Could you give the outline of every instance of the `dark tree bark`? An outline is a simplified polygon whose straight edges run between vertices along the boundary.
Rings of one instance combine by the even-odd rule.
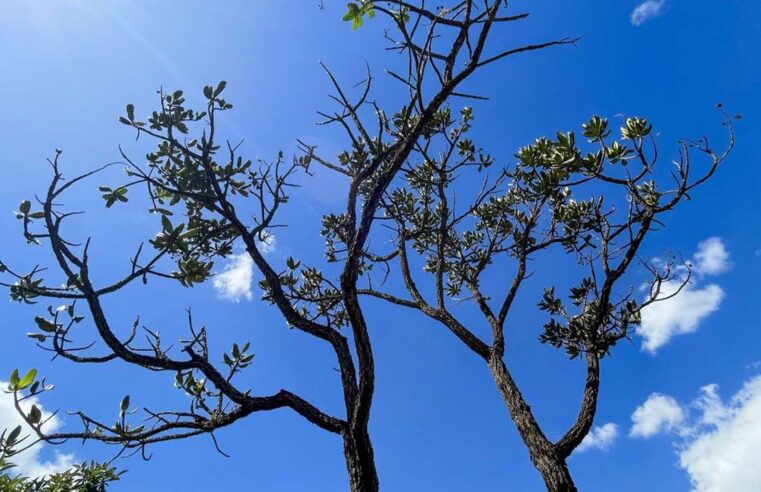
[[[372,492],[379,490],[379,481],[375,465],[373,448],[370,439],[369,435],[366,431],[352,432],[348,430],[344,432],[344,452],[350,484],[350,488],[352,492]]]
[[[490,367],[493,379],[505,403],[511,417],[529,453],[530,459],[543,478],[548,491],[555,492],[577,491],[565,461],[556,448],[544,434],[534,417],[532,412],[511,376],[502,360],[491,361]]]

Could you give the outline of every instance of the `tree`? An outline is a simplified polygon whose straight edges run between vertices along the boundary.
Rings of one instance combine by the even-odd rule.
[[[11,430],[0,433],[0,490],[7,492],[104,492],[108,484],[119,480],[123,472],[119,472],[109,463],[87,462],[73,466],[66,471],[32,479],[13,473],[15,466],[12,462],[13,456],[23,452],[34,444],[25,444],[26,437],[22,437],[22,427],[18,426]]]
[[[503,15],[507,7],[502,0],[452,2],[433,11],[421,3],[394,1],[349,3],[344,19],[355,29],[379,13],[390,23],[392,48],[407,57],[407,72],[388,71],[408,95],[389,113],[369,98],[373,79],[370,73],[355,100],[325,68],[335,88],[338,111],[323,114],[326,124],[338,124],[345,130],[351,147],[334,163],[318,155],[315,147],[302,142],[303,154],[289,163],[281,152],[272,162],[253,162],[240,156],[239,145],[221,141],[216,118],[233,106],[222,97],[226,82],[204,88],[204,107],[194,110],[182,91],[160,92],[160,105],[145,121],[136,116],[136,108],[129,104],[120,120],[140,136],[155,140],[157,147],[142,165],[122,152],[128,180],[115,186],[100,186],[107,208],[128,200],[136,189],[144,189],[161,231],[150,241],[151,253],[140,244],[131,262],[129,275],[105,285],[96,285],[89,260],[91,240],[78,245],[62,228],[75,213],[60,206],[66,192],[106,167],[66,180],[58,151],[50,161],[53,177],[44,196],[35,205],[25,200],[18,209],[24,236],[32,244],[45,243],[55,255],[57,270],[66,283],[62,289],[43,277],[43,268],[24,273],[1,266],[14,280],[8,284],[14,301],[62,300],[70,304],[35,318],[39,330],[29,335],[43,348],[75,363],[98,364],[117,359],[151,370],[176,373],[175,385],[190,395],[189,411],[147,412],[151,425],[133,425],[129,395],[124,397],[115,425],[79,412],[82,431],[46,434],[36,413],[24,413],[18,403],[26,397],[48,391],[35,381],[12,387],[19,411],[40,440],[56,443],[71,439],[95,440],[141,451],[153,443],[207,434],[214,438],[214,432],[254,413],[287,407],[322,429],[341,436],[351,489],[359,492],[379,489],[368,426],[374,390],[374,361],[368,326],[360,302],[359,279],[370,275],[373,264],[386,260],[371,253],[369,240],[378,214],[386,210],[391,187],[416,159],[425,158],[425,150],[454,124],[451,105],[455,98],[479,98],[458,89],[475,72],[508,56],[575,42],[565,38],[491,53],[487,48],[492,29],[527,18],[527,14]],[[128,336],[118,336],[101,301],[137,281],[176,281],[188,288],[211,277],[214,260],[228,256],[239,241],[261,274],[265,298],[275,306],[290,326],[327,343],[335,353],[343,391],[344,417],[330,415],[289,390],[256,397],[233,379],[253,363],[249,343],[234,344],[218,366],[207,342],[213,331],[195,327],[189,311],[187,318],[189,337],[173,353],[157,332],[145,328],[149,346],[138,346],[139,317]],[[323,222],[328,261],[340,265],[336,277],[291,258],[283,268],[272,264],[261,252],[261,244],[271,238],[277,212],[288,200],[295,174],[316,163],[345,175],[349,182],[345,213],[325,215]],[[73,343],[87,314],[107,352],[95,355]],[[470,125],[470,111],[463,110],[461,132]],[[491,164],[485,156],[479,165]]]
[[[664,223],[661,219],[713,175],[734,147],[733,118],[719,107],[729,138],[723,150],[715,151],[706,137],[681,141],[670,187],[656,168],[658,152],[650,123],[644,118],[628,117],[615,140],[607,120],[594,115],[583,127],[583,136],[592,149],[585,153],[573,132],[560,133],[553,139],[543,137],[518,151],[516,165],[499,168],[496,177],[485,176],[480,192],[463,200],[457,182],[468,169],[479,172],[493,163],[468,137],[473,116],[467,107],[456,120],[447,115],[429,138],[415,144],[420,160],[407,162],[396,185],[381,198],[382,220],[392,232],[378,243],[394,244],[392,250],[372,252],[370,261],[391,270],[395,261],[407,295],[388,292],[371,286],[359,292],[420,312],[441,324],[484,361],[536,468],[541,474],[549,491],[576,491],[566,460],[591,429],[598,402],[601,360],[640,323],[642,310],[651,304],[672,298],[690,281],[690,265],[671,257],[664,261],[638,260],[650,275],[648,294],[641,303],[635,298],[636,286],[626,281],[625,273],[638,259],[638,252],[646,237]],[[584,359],[587,374],[577,418],[561,438],[553,442],[545,434],[508,369],[505,353],[508,316],[525,280],[532,275],[531,261],[555,247],[579,267],[580,278],[564,297],[556,293],[556,286],[548,286],[538,298],[538,305],[549,317],[538,340],[565,351],[570,359]],[[478,308],[492,334],[486,342],[457,318],[450,308],[463,301],[463,295]],[[485,292],[481,282],[490,274],[513,279],[502,283],[502,292]],[[424,285],[411,265],[418,264],[429,278]],[[696,173],[696,155],[706,157],[706,165]],[[660,290],[667,282],[682,285],[674,292]]]

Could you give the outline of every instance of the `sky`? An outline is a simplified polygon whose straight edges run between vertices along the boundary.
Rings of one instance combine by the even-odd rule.
[[[475,105],[474,136],[500,163],[511,164],[516,150],[539,136],[579,128],[591,116],[646,115],[656,127],[664,164],[674,157],[677,139],[707,135],[718,143],[724,138],[716,103],[745,117],[736,124],[737,148],[715,177],[666,218],[665,227],[645,242],[642,257],[661,258],[668,252],[680,254],[695,266],[691,285],[678,296],[643,313],[643,327],[603,362],[601,398],[593,431],[568,462],[581,491],[758,491],[761,471],[752,460],[761,453],[761,304],[756,283],[761,269],[761,221],[759,212],[761,105],[761,3],[744,0],[573,2],[511,1],[512,12],[531,11],[531,18],[494,34],[494,48],[569,36],[582,38],[577,45],[507,59],[472,77],[466,88],[492,99]],[[316,126],[317,111],[331,107],[329,83],[318,62],[323,61],[347,84],[362,80],[365,60],[378,75],[377,98],[390,99],[395,86],[381,69],[399,61],[386,51],[380,21],[370,21],[356,33],[340,20],[344,2],[292,1],[162,1],[10,0],[0,11],[0,96],[4,115],[0,135],[0,260],[21,270],[51,261],[44,247],[26,247],[14,215],[19,203],[46,189],[49,169],[45,161],[61,148],[64,170],[72,175],[118,159],[118,145],[136,156],[146,149],[117,119],[131,102],[139,113],[153,107],[159,86],[200,96],[202,86],[226,79],[234,110],[225,115],[221,130],[253,158],[295,153],[297,138],[314,143],[328,154],[342,150],[345,140],[337,129]],[[543,490],[484,365],[441,327],[423,318],[370,301],[365,304],[376,354],[377,380],[371,427],[382,488],[390,491]],[[131,287],[105,303],[113,324],[125,333],[136,315],[169,338],[181,337],[187,307],[192,306],[196,322],[207,326],[219,355],[234,342],[251,341],[256,358],[246,380],[257,394],[290,387],[327,410],[340,415],[340,390],[331,353],[321,344],[286,327],[279,315],[259,300],[258,275],[245,256],[217,265],[214,280],[190,290],[159,283]],[[152,460],[119,460],[116,465],[129,471],[112,490],[223,490],[227,488],[265,491],[346,490],[346,478],[340,440],[285,410],[255,415],[218,434],[220,445],[230,457],[219,456],[207,436],[152,447]],[[24,306],[8,302],[1,305],[0,380],[7,380],[12,370],[35,367],[57,388],[38,402],[46,412],[62,409],[50,427],[75,430],[77,424],[64,410],[82,409],[107,420],[116,417],[119,401],[128,392],[135,406],[174,408],[185,403],[168,374],[148,373],[121,363],[86,367],[50,358],[25,337],[44,305]],[[548,436],[557,438],[573,420],[581,393],[583,365],[536,341],[543,319],[536,309],[540,287],[520,297],[515,314],[519,326],[508,331],[507,361]],[[124,273],[138,243],[155,232],[156,222],[139,202],[106,212],[95,180],[67,198],[66,206],[87,211],[72,232],[93,235],[93,272],[102,283]],[[340,207],[339,179],[319,172],[295,193],[281,220],[290,225],[264,246],[271,262],[282,265],[291,254],[318,262],[323,251],[319,231],[321,214]],[[114,448],[72,442],[58,447],[40,446],[18,460],[22,471],[34,475],[65,468],[80,459],[109,459]],[[567,273],[550,262],[535,282],[563,282]],[[0,427],[14,425],[16,416],[0,394]],[[464,320],[477,324],[478,314],[464,310]],[[116,173],[103,175],[103,182],[119,179]]]

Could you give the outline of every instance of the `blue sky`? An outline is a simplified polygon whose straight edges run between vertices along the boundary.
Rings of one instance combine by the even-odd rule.
[[[761,217],[758,204],[761,115],[761,3],[742,0],[648,2],[645,8],[632,1],[566,3],[543,0],[510,2],[515,11],[530,10],[531,18],[494,36],[494,46],[507,46],[554,37],[581,36],[579,45],[508,59],[469,80],[469,90],[491,96],[491,102],[475,104],[477,140],[501,163],[511,164],[515,150],[541,135],[578,128],[591,114],[647,116],[656,126],[664,159],[673,157],[676,139],[707,134],[719,142],[723,136],[715,102],[745,117],[736,127],[738,147],[717,176],[668,218],[667,228],[649,238],[643,254],[653,258],[675,250],[703,267],[688,295],[663,308],[649,325],[660,334],[688,330],[659,344],[637,336],[604,361],[602,394],[594,437],[569,462],[581,491],[749,490],[761,480],[757,467],[718,468],[717,457],[738,461],[761,451],[761,339],[757,279],[761,270]],[[47,159],[60,147],[66,172],[74,174],[117,159],[119,144],[137,156],[145,149],[117,120],[127,102],[148,110],[160,86],[199,95],[202,86],[224,79],[235,110],[226,115],[223,130],[231,140],[245,138],[244,151],[252,157],[294,152],[297,137],[317,144],[327,153],[340,151],[345,140],[336,129],[316,127],[316,111],[330,106],[329,85],[317,61],[322,60],[349,84],[362,79],[365,59],[376,72],[397,61],[386,51],[378,21],[354,33],[340,20],[344,2],[332,2],[321,12],[315,0],[293,2],[253,1],[73,1],[14,0],[0,10],[0,100],[4,105],[0,138],[0,260],[23,269],[51,260],[44,249],[26,247],[12,211],[47,185]],[[371,427],[383,489],[391,491],[541,490],[541,484],[483,365],[448,333],[423,318],[367,302],[377,360],[377,388]],[[346,481],[340,440],[287,411],[256,415],[218,435],[229,458],[219,456],[207,437],[155,446],[152,461],[119,461],[129,472],[114,490],[220,490],[241,485],[258,491],[345,490]],[[340,391],[331,355],[322,345],[286,328],[278,315],[258,300],[257,287],[234,303],[210,283],[188,290],[157,284],[131,288],[107,304],[111,318],[126,329],[136,314],[168,336],[180,336],[185,308],[192,305],[197,322],[208,326],[219,354],[234,341],[251,340],[257,358],[247,377],[256,393],[290,387],[327,409],[340,414]],[[58,388],[42,401],[45,409],[82,409],[105,418],[115,417],[121,396],[129,392],[135,404],[156,407],[182,405],[184,399],[171,386],[171,375],[146,373],[119,363],[90,368],[49,359],[25,337],[39,308],[6,303],[2,308],[0,380],[15,368],[38,367]],[[516,313],[521,327],[509,333],[508,362],[547,433],[556,438],[571,421],[581,392],[582,366],[536,341],[542,318],[534,308],[540,289],[525,295]],[[89,212],[78,224],[92,231],[97,275],[103,282],[124,272],[136,245],[155,231],[155,222],[138,202],[106,214],[94,180],[66,203]],[[270,257],[275,264],[292,255],[320,261],[320,213],[340,207],[340,180],[319,172],[288,206],[281,220],[294,225],[280,234]],[[54,449],[47,446],[25,460],[29,470],[73,459],[106,458],[113,449],[73,443]],[[377,97],[389,99],[394,82],[380,78]],[[538,279],[563,282],[566,274],[550,267]],[[11,415],[0,401],[0,424]],[[247,280],[245,269],[230,279]],[[76,424],[62,416],[60,426]]]

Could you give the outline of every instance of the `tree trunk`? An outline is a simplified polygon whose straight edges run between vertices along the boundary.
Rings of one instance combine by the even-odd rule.
[[[559,456],[554,446],[544,434],[535,419],[530,407],[526,402],[502,360],[491,359],[490,366],[493,378],[523,441],[528,449],[530,458],[532,462],[541,475],[549,492],[573,492],[577,491],[564,458]]]
[[[344,452],[349,479],[351,492],[377,492],[379,488],[379,482],[375,466],[373,448],[368,434],[366,430],[353,431],[351,429],[347,429],[344,434]]]
[[[576,492],[577,489],[573,481],[565,461],[553,453],[554,456],[542,456],[535,458],[532,455],[532,461],[542,476],[548,491],[553,492]]]

